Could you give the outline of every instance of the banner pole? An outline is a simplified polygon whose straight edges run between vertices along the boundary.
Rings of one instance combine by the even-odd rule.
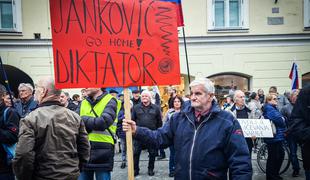
[[[8,92],[11,102],[12,107],[14,107],[14,103],[13,98],[12,96],[10,87],[6,72],[4,68],[1,56],[0,57],[0,66],[2,73],[4,79],[3,79],[5,83],[6,87],[8,91]]]
[[[130,130],[126,132],[126,150],[127,156],[128,174],[128,180],[134,180],[134,172],[133,155],[132,137],[132,131],[130,128]],[[124,103],[125,115],[125,119],[131,119],[131,112],[130,97],[129,90],[128,88],[124,88]]]
[[[187,71],[188,81],[189,85],[191,81],[190,78],[190,73],[188,59],[187,47],[186,42],[185,29],[183,25],[182,27],[183,37],[185,52],[186,59]]]

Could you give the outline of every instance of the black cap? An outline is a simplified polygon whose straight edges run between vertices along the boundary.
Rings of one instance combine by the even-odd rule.
[[[136,94],[141,92],[137,89],[135,90],[134,90],[131,92]]]
[[[117,91],[113,89],[112,89],[108,92],[110,93],[114,93],[118,94],[118,91]]]

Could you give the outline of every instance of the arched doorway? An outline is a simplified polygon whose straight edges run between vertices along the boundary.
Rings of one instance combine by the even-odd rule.
[[[32,78],[27,74],[21,70],[13,66],[9,65],[3,65],[7,75],[11,90],[13,91],[16,97],[17,97],[18,93],[18,87],[20,83],[29,83],[33,85],[34,87],[34,84]],[[1,74],[0,81],[0,83],[3,84],[5,83],[4,76],[3,78]]]
[[[208,77],[210,80],[214,82],[215,88],[215,95],[219,101],[221,103],[224,99],[225,96],[229,94],[233,94],[235,90],[241,90],[245,92],[249,91],[250,89],[250,76],[245,74],[237,73],[220,73]]]
[[[310,85],[310,72],[303,74],[302,77],[302,88],[306,87],[306,86]]]

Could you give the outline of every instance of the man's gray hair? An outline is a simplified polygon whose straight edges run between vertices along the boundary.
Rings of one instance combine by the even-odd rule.
[[[203,85],[205,89],[206,92],[209,93],[213,93],[214,95],[215,91],[215,88],[213,82],[207,78],[198,78],[191,82],[189,86],[191,87],[199,85]]]
[[[147,95],[151,98],[152,98],[152,93],[148,90],[143,90],[141,94],[142,95],[146,94]]]
[[[235,103],[236,102],[237,94],[242,93],[244,94],[244,92],[240,90],[236,90],[234,93],[233,99]]]
[[[41,84],[44,88],[48,89],[48,93],[46,94],[50,95],[53,95],[60,96],[62,91],[61,89],[56,89],[55,84],[55,82],[53,78],[51,77],[47,77],[43,78],[41,81],[40,79]]]
[[[31,90],[32,93],[34,89],[33,86],[29,83],[20,83],[18,89],[19,90],[24,87],[29,88],[27,89]]]

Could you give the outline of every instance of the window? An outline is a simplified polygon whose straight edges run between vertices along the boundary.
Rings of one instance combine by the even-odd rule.
[[[236,29],[248,29],[248,0],[209,0],[207,1],[208,11],[208,30],[224,30],[229,29],[227,30]]]
[[[21,32],[21,0],[0,0],[0,32]]]
[[[309,28],[310,30],[310,0],[304,0],[304,26],[305,28]]]

